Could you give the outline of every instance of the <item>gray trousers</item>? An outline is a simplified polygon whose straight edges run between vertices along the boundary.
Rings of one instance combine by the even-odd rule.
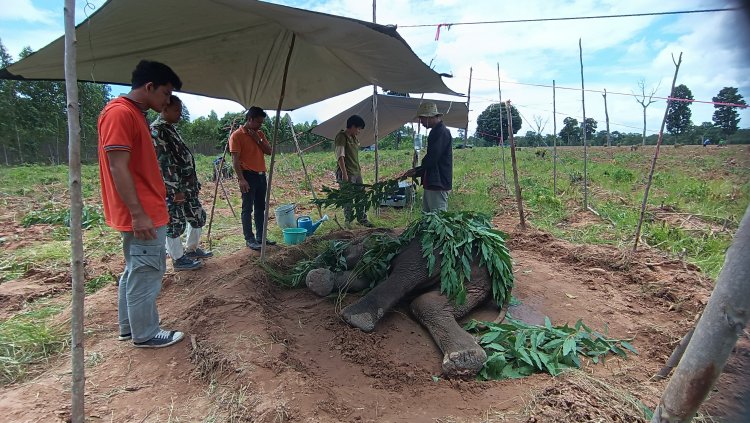
[[[157,234],[156,239],[148,240],[140,240],[135,238],[132,232],[121,232],[125,262],[125,269],[119,281],[118,292],[118,318],[120,335],[130,333],[134,342],[144,342],[154,337],[160,329],[156,300],[161,289],[162,279],[166,269],[166,255],[165,251],[166,225],[156,229]]]
[[[423,195],[423,212],[439,211],[437,210],[447,211],[448,205],[448,191],[439,191],[429,190],[425,189]]]

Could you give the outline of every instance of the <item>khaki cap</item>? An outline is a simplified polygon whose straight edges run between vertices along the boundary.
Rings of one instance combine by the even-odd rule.
[[[425,102],[421,103],[417,111],[417,117],[429,117],[442,116],[442,113],[438,112],[436,104],[432,102]]]

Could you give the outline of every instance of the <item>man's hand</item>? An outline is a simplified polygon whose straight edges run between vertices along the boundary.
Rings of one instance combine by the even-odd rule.
[[[144,240],[151,240],[156,238],[156,230],[150,217],[145,213],[131,214],[132,220],[133,231],[135,239]]]
[[[413,168],[408,170],[398,179],[404,179],[410,177],[414,177],[416,174],[416,169]]]
[[[179,192],[174,194],[173,201],[174,204],[180,204],[184,203],[186,199],[185,197],[185,193],[181,192]]]
[[[240,177],[238,180],[240,190],[242,193],[246,193],[249,192],[250,188],[249,184],[244,178]]]

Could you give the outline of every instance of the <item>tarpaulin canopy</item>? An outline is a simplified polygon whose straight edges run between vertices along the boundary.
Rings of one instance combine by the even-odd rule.
[[[446,126],[461,128],[465,128],[468,121],[468,105],[464,102],[425,99],[377,94],[378,134],[381,139],[409,122],[418,122],[416,112],[421,102],[432,102],[436,104],[439,112],[443,114],[442,119]],[[362,117],[365,122],[365,127],[358,136],[361,146],[365,147],[374,144],[373,107],[372,95],[360,102],[313,128],[310,132],[333,140],[339,131],[346,128],[346,122],[349,117],[356,114]]]
[[[129,85],[132,70],[140,59],[160,61],[172,67],[182,80],[184,92],[237,101],[246,108],[253,105],[276,110],[282,89],[285,63],[293,41],[283,108],[293,110],[368,85],[376,85],[399,92],[456,94],[445,85],[439,75],[420,60],[393,27],[252,0],[110,0],[76,28],[77,48],[77,72],[79,80]],[[63,56],[65,43],[62,37],[32,55],[0,71],[0,79],[64,80]]]

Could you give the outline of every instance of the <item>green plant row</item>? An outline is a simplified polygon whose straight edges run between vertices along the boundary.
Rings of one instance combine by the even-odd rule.
[[[70,208],[58,209],[48,206],[40,210],[36,210],[29,213],[24,216],[21,222],[22,226],[27,228],[36,224],[45,224],[62,225],[68,227],[70,226]],[[99,208],[87,205],[83,207],[82,213],[81,226],[85,229],[103,224],[105,220],[103,214]]]
[[[466,330],[479,335],[479,343],[486,352],[488,357],[478,377],[484,380],[519,378],[536,373],[548,373],[554,376],[567,369],[582,367],[579,355],[589,358],[595,363],[605,361],[607,354],[614,354],[623,358],[627,357],[626,350],[638,355],[636,349],[626,340],[609,338],[589,328],[579,319],[572,328],[566,324],[562,326],[552,326],[550,319],[546,316],[544,326],[532,325],[507,317],[502,324],[472,320],[465,326]]]

